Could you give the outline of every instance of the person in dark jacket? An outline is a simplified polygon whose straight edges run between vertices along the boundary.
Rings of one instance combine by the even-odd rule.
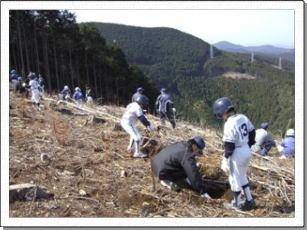
[[[142,95],[143,95],[144,91],[143,87],[141,87],[137,88],[137,91],[133,94],[132,98],[132,102],[136,102],[136,99]]]
[[[163,88],[160,90],[161,94],[157,97],[155,105],[156,113],[160,115],[160,117],[161,125],[165,125],[165,119],[168,119],[174,129],[176,126],[175,115],[176,109],[174,108],[174,104],[170,96],[165,88]]]
[[[202,137],[197,136],[187,141],[183,141],[172,144],[166,147],[159,152],[152,160],[152,170],[155,176],[159,178],[161,184],[169,188],[178,187],[179,184],[183,184],[185,183],[189,185],[197,192],[205,196],[209,196],[206,193],[206,186],[204,182],[197,166],[195,156],[201,156],[203,150],[205,146],[205,143]]]

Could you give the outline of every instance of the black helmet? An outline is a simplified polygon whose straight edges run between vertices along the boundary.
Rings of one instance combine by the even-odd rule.
[[[143,108],[146,108],[148,106],[149,102],[149,100],[147,96],[141,95],[137,97],[135,101],[136,102]]]
[[[141,93],[141,95],[144,91],[143,87],[139,87],[138,89],[137,87],[137,92]]]
[[[222,119],[224,113],[229,111],[230,109],[234,109],[234,107],[230,99],[226,97],[223,97],[216,100],[213,105],[213,110],[214,114],[217,119]]]
[[[264,130],[268,129],[269,125],[267,122],[262,122],[264,123],[261,123],[260,127],[263,129],[266,129]]]

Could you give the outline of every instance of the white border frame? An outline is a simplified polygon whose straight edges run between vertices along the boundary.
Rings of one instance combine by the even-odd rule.
[[[43,2],[19,1],[11,2],[1,2],[1,80],[1,144],[1,185],[1,220],[2,226],[183,226],[272,226],[303,226],[304,222],[304,179],[303,168],[304,164],[303,137],[303,108],[304,104],[303,91],[304,83],[303,79],[304,75],[303,67],[304,63],[303,47],[304,37],[303,30],[304,10],[304,6],[302,1],[295,2],[291,1],[283,2],[274,1],[234,2],[204,2],[200,1],[196,2],[118,2],[83,2],[79,1],[73,2]],[[66,9],[70,10],[85,9],[171,9],[249,9],[295,9],[295,120],[296,141],[295,176],[295,218],[10,218],[9,215],[9,145],[8,141],[9,131],[9,90],[7,76],[9,72],[9,31],[9,9]]]

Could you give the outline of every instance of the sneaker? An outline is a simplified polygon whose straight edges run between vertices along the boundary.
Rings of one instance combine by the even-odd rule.
[[[129,146],[127,148],[127,152],[132,153],[134,150],[134,148]]]
[[[239,207],[236,203],[234,198],[230,203],[226,202],[222,205],[227,209],[241,210],[240,209],[240,207],[244,204],[242,200],[239,201]]]
[[[133,157],[136,158],[142,158],[147,157],[147,155],[141,152],[137,153],[134,153]]]
[[[171,181],[166,180],[162,180],[161,179],[160,184],[168,188],[169,189],[173,190],[174,191],[178,192],[180,191],[180,187],[175,183]]]
[[[223,206],[227,209],[232,209],[237,210],[240,208],[234,203],[236,202],[231,201],[230,203],[228,202],[223,203]]]
[[[254,209],[255,209],[256,205],[254,200],[248,201],[246,200],[244,204],[242,205],[240,205],[239,209],[243,211],[248,211]]]

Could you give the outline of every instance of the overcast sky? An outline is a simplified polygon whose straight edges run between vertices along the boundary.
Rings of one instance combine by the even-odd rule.
[[[237,44],[246,46],[253,45],[273,45],[286,48],[294,48],[294,10],[212,10],[130,10],[69,10],[76,14],[77,22],[88,22],[93,21],[98,22],[117,23],[121,24],[145,27],[171,27],[193,35],[200,38],[205,41],[211,43],[215,43],[221,41],[228,41]]]

